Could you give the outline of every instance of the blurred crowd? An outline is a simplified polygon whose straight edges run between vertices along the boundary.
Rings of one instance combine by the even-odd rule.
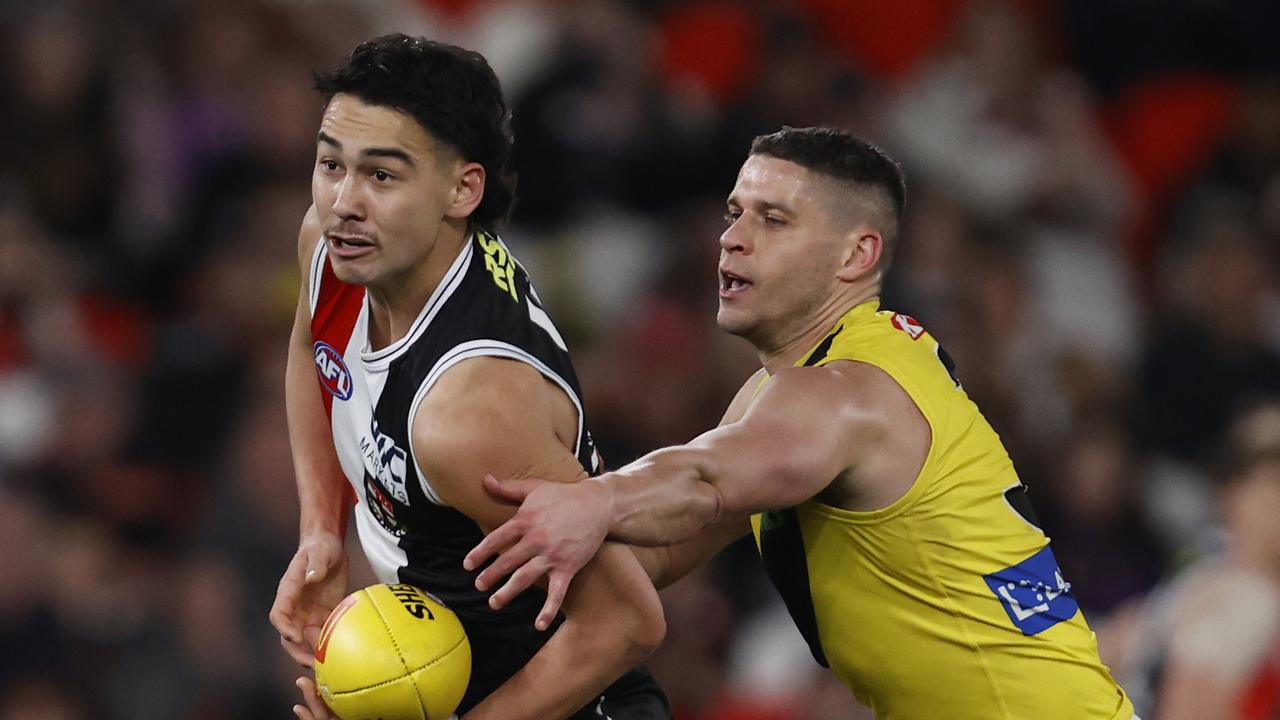
[[[838,125],[871,139],[901,161],[910,180],[907,225],[883,304],[918,318],[956,358],[961,379],[1006,443],[1108,661],[1150,719],[1182,717],[1175,685],[1214,702],[1224,718],[1276,719],[1280,700],[1280,324],[1280,14],[1274,3],[1069,0],[53,0],[0,3],[0,133],[8,160],[0,168],[0,648],[0,720],[285,718],[294,700],[293,669],[265,615],[297,539],[297,512],[283,406],[284,354],[299,283],[293,243],[306,206],[321,99],[310,90],[310,71],[331,66],[360,41],[391,30],[426,35],[485,52],[513,103],[519,203],[505,237],[528,268],[574,352],[592,426],[610,466],[711,427],[756,360],[746,345],[715,330],[715,260],[726,195],[753,136],[785,125]],[[650,663],[683,720],[818,720],[868,717],[810,657],[746,545],[738,545],[665,593],[669,638]]]

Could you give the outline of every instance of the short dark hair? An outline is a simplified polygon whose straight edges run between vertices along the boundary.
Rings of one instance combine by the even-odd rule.
[[[885,248],[881,263],[882,267],[891,259],[906,202],[906,186],[905,175],[899,164],[881,149],[844,131],[832,128],[815,127],[799,128],[784,126],[780,131],[755,137],[751,146],[751,155],[766,155],[791,162],[838,180],[883,191],[890,200],[894,227],[885,230]]]
[[[480,163],[486,170],[486,182],[483,198],[470,217],[471,224],[491,231],[508,217],[515,198],[515,177],[508,168],[513,146],[509,111],[496,75],[482,54],[451,45],[397,33],[362,42],[334,71],[314,74],[314,86],[328,101],[340,93],[355,95],[367,103],[393,108],[412,116],[431,136],[455,148],[467,161]]]

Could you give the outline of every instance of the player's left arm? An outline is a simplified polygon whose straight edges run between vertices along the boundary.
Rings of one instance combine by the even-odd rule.
[[[514,476],[534,475],[563,483],[579,480],[586,474],[569,448],[577,435],[577,419],[567,395],[527,364],[496,358],[477,358],[464,361],[445,373],[421,403],[412,430],[415,455],[436,492],[452,506],[471,517],[484,530],[490,530],[509,518],[514,509],[488,496],[479,480],[487,473]],[[637,664],[660,643],[665,631],[661,602],[629,548],[609,543],[583,570],[564,600],[565,620],[550,639],[521,670],[465,716],[467,720],[567,717],[599,695],[612,681]]]

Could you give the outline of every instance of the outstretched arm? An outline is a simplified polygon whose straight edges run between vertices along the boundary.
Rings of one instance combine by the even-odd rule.
[[[751,402],[754,383],[748,383],[733,403],[742,413],[735,419],[733,405],[724,424],[684,445],[656,451],[619,470],[567,487],[524,480],[508,481],[486,480],[486,488],[509,501],[524,503],[515,517],[490,535],[467,556],[467,565],[473,568],[495,553],[502,555],[477,578],[484,588],[515,571],[493,598],[503,604],[528,587],[533,578],[549,571],[554,582],[573,573],[606,536],[638,545],[671,545],[690,540],[716,522],[765,510],[790,506],[814,496],[857,460],[857,453],[885,430],[884,415],[865,409],[862,374],[852,363],[841,363],[839,368],[794,368],[772,377]],[[667,575],[660,558],[654,576]]]
[[[586,475],[565,443],[572,444],[577,432],[577,414],[568,397],[527,364],[498,358],[473,358],[448,369],[423,400],[413,426],[414,453],[437,493],[448,503],[470,517],[483,529],[494,528],[510,517],[513,508],[494,501],[478,481],[487,471],[507,475],[530,473],[567,483]],[[596,697],[610,683],[639,662],[660,643],[665,631],[660,600],[628,548],[610,543],[585,568],[564,602],[565,620],[550,639],[520,671],[466,715],[466,720],[566,717]]]
[[[612,473],[585,482],[583,493],[598,495],[597,502],[608,519],[610,538],[646,546],[670,545],[688,540],[722,517],[737,516],[794,505],[817,494],[854,461],[851,425],[867,425],[854,399],[850,382],[837,370],[822,368],[796,368],[781,372],[766,384],[741,420],[704,433],[685,445],[660,449]]]

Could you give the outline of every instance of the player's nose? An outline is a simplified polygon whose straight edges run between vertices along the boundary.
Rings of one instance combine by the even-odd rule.
[[[332,205],[332,209],[335,214],[344,219],[364,219],[364,206],[354,174],[348,174],[337,185]]]
[[[750,247],[749,243],[749,239],[745,230],[741,228],[742,223],[735,222],[724,230],[719,239],[719,243],[723,251],[730,253],[738,252],[743,253],[749,252]]]

